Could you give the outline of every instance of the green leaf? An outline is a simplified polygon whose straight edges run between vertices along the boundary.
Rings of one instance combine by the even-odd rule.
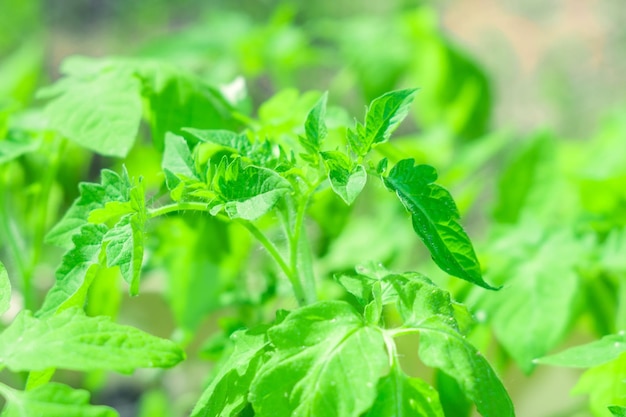
[[[279,324],[269,329],[268,334],[275,351],[269,360],[263,364],[252,384],[250,400],[258,417],[317,416],[358,417],[372,406],[375,400],[378,380],[388,372],[388,359],[381,332],[377,328],[366,326],[361,316],[347,303],[338,301],[323,301],[293,311]]]
[[[612,416],[621,417],[626,417],[626,407],[618,406],[610,406],[608,407],[609,411],[614,415]]]
[[[223,130],[204,130],[189,128],[184,128],[182,130],[191,134],[197,139],[206,143],[213,143],[229,149],[242,156],[248,156],[252,148],[250,141],[245,133],[240,134],[233,131]]]
[[[365,123],[363,127],[357,124],[356,134],[358,139],[354,136],[350,142],[353,150],[358,156],[365,156],[370,150],[373,145],[387,141],[393,132],[406,117],[417,90],[415,89],[405,89],[386,93],[372,101],[366,112]]]
[[[217,89],[210,86],[200,78],[179,69],[167,63],[152,61],[131,62],[136,72],[142,81],[143,87],[142,95],[146,98],[149,105],[148,118],[152,127],[153,137],[157,149],[162,150],[166,133],[170,132],[184,136],[183,127],[202,129],[234,129],[239,125],[233,118],[233,108]]]
[[[617,359],[592,368],[583,373],[575,387],[571,390],[572,394],[584,394],[589,395],[589,407],[593,414],[599,416],[603,416],[607,415],[607,405],[613,405],[626,406],[626,373],[626,355],[622,355]]]
[[[56,97],[46,107],[45,112],[49,119],[50,127],[81,146],[103,155],[125,157],[133,146],[138,131],[142,113],[142,106],[140,94],[141,88],[140,82],[127,67],[113,61],[101,62],[96,61],[90,65],[82,65],[82,73],[76,68],[68,70],[68,67],[77,67],[76,61],[64,63],[66,76],[54,85],[39,92],[40,96],[52,96]]]
[[[80,196],[76,199],[60,221],[50,230],[46,237],[46,243],[59,246],[64,248],[68,248],[72,246],[72,236],[78,233],[83,226],[88,223],[92,211],[105,208],[107,203],[116,201],[121,202],[128,202],[130,199],[130,191],[131,185],[127,175],[122,176],[111,170],[106,169],[101,171],[101,183],[79,183]],[[100,219],[108,217],[99,211],[97,218]]]
[[[30,390],[24,391],[16,390],[3,384],[0,385],[0,391],[7,400],[7,404],[1,417],[32,417],[36,416],[55,417],[120,417],[114,409],[104,406],[97,406],[89,404],[90,393],[85,390],[77,389],[58,383],[49,383]]]
[[[5,267],[0,260],[0,316],[6,312],[10,308],[11,292],[11,283],[7,272]]]
[[[452,327],[445,323],[437,316],[419,323],[420,336],[419,355],[422,361],[428,366],[440,369],[458,382],[463,391],[476,405],[478,412],[485,417],[511,417],[515,415],[513,405],[503,385],[485,358],[464,338]]]
[[[626,350],[626,333],[621,330],[618,334],[608,335],[599,340],[594,341],[584,345],[573,347],[559,353],[534,360],[537,363],[549,365],[582,368],[588,368],[598,366],[614,360],[620,357]]]
[[[468,281],[487,289],[495,289],[483,280],[479,263],[470,240],[459,222],[460,218],[456,205],[449,192],[444,188],[434,183],[438,177],[435,169],[427,165],[414,165],[414,159],[406,159],[397,163],[383,180],[387,188],[395,192],[403,204],[411,214],[413,227],[420,238],[428,248],[434,261],[441,269],[449,274]]]
[[[130,202],[131,206],[135,212],[125,216],[111,229],[107,231],[103,238],[103,244],[106,244],[107,267],[119,266],[124,279],[130,286],[130,295],[137,295],[139,291],[139,280],[143,260],[144,246],[144,227],[147,217],[145,205],[145,195],[143,184],[140,180],[130,191]]]
[[[41,308],[36,314],[40,317],[52,316],[56,312],[74,306],[82,307],[86,297],[88,288],[95,277],[103,260],[102,241],[107,229],[104,225],[87,224],[80,229],[80,234],[74,235],[72,239],[74,247],[65,254],[60,265],[55,272],[56,283],[48,292]]]
[[[366,184],[367,176],[365,169],[362,165],[354,165],[344,153],[337,151],[321,152],[328,171],[328,176],[332,189],[338,195],[350,206],[362,190]]]
[[[217,370],[212,377],[211,381],[196,404],[190,417],[236,417],[248,403],[248,394],[251,383],[261,362],[264,349],[268,344],[265,332],[244,330],[235,332],[231,335],[232,351],[226,353],[222,356],[224,360],[217,366]]]
[[[406,376],[398,367],[393,367],[391,373],[387,376],[381,379],[378,384],[378,394],[372,408],[362,417],[411,417],[415,416],[426,417],[444,417],[438,394],[432,387],[422,380]]]
[[[173,190],[181,181],[181,179],[191,179],[200,180],[196,174],[193,159],[188,145],[184,138],[168,132],[165,136],[165,149],[163,155],[162,167],[166,177],[166,182],[168,189]]]
[[[213,182],[213,187],[224,203],[214,208],[211,214],[216,214],[222,207],[230,218],[241,218],[247,220],[254,220],[271,210],[283,195],[291,190],[289,182],[274,171],[268,169],[250,165],[242,169],[242,163],[239,158],[227,165],[223,159]]]
[[[530,372],[533,368],[533,360],[547,354],[566,336],[576,311],[575,304],[580,290],[579,267],[592,250],[591,242],[576,236],[570,229],[552,230],[530,223],[521,223],[521,227],[503,229],[501,238],[497,239],[489,251],[495,259],[491,263],[490,268],[492,280],[505,286],[498,292],[484,293],[476,308],[482,310],[500,342],[525,372]]]
[[[0,334],[0,363],[6,366],[13,371],[41,371],[50,368],[57,368],[80,371],[113,370],[127,374],[138,368],[155,367],[171,367],[184,359],[184,352],[173,342],[150,335],[135,328],[114,323],[107,317],[88,317],[80,308],[70,308],[48,318],[34,318],[29,311],[22,311],[10,326]]]
[[[12,160],[26,153],[32,152],[38,148],[41,142],[40,139],[25,131],[14,129],[10,129],[5,138],[0,136],[0,164],[2,164]]]
[[[308,114],[305,123],[305,136],[300,136],[299,139],[303,147],[310,153],[314,154],[320,151],[320,147],[327,134],[327,128],[325,122],[326,107],[328,96],[327,92],[322,95],[318,101]]]

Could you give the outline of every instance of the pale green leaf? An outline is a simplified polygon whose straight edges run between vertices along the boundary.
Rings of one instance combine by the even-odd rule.
[[[437,391],[421,379],[413,378],[406,376],[398,367],[394,367],[389,375],[381,379],[378,384],[378,394],[373,406],[363,417],[444,417],[444,415]]]
[[[478,411],[483,417],[511,417],[515,415],[513,405],[504,386],[485,358],[462,336],[439,317],[434,317],[419,324],[420,336],[419,355],[422,361],[428,366],[440,369],[458,382],[466,396],[475,403]]]
[[[266,213],[276,204],[283,195],[291,190],[289,182],[274,171],[252,165],[242,168],[241,160],[237,159],[226,166],[224,162],[220,165],[219,171],[214,178],[213,187],[223,202],[224,209],[230,218],[241,218],[247,220],[254,220]]]
[[[188,145],[184,138],[168,132],[165,136],[165,148],[163,156],[162,167],[166,177],[166,182],[168,189],[172,190],[181,182],[179,178],[186,179],[193,179],[198,180],[195,170],[193,159]]]
[[[347,303],[338,301],[322,301],[292,312],[279,324],[271,328],[267,333],[275,350],[269,361],[263,364],[252,384],[250,400],[258,417],[314,416],[357,417],[370,408],[375,401],[378,380],[388,373],[388,359],[380,329],[365,325],[361,316]]]
[[[11,294],[11,283],[7,272],[5,267],[1,261],[0,263],[0,315],[4,314],[8,310],[10,306]]]
[[[173,366],[184,359],[184,352],[173,342],[150,335],[135,328],[114,323],[107,317],[88,317],[80,308],[70,308],[48,318],[34,318],[30,312],[22,311],[10,326],[0,334],[0,363],[13,371],[39,371],[51,368],[59,368],[79,371],[112,370],[128,374],[138,368],[157,367],[165,368]]]
[[[620,357],[626,350],[626,333],[621,330],[618,334],[608,335],[599,340],[594,341],[584,345],[573,347],[559,353],[534,360],[536,363],[559,366],[582,368],[588,368],[598,366],[614,360]]]
[[[491,264],[491,276],[494,281],[505,285],[499,292],[483,293],[480,301],[476,307],[485,313],[486,320],[492,327],[498,339],[523,370],[529,372],[533,369],[533,359],[547,355],[566,335],[572,321],[580,286],[578,266],[591,251],[590,243],[575,236],[569,229],[559,230],[549,230],[531,223],[522,223],[522,227],[503,229],[503,237],[495,241],[490,251],[495,259]]]
[[[105,225],[86,224],[80,229],[80,233],[72,237],[74,247],[65,254],[60,265],[55,272],[56,283],[48,292],[41,308],[36,315],[41,317],[49,316],[60,310],[74,306],[82,307],[86,297],[88,288],[98,271],[100,264],[103,260],[102,240],[107,230]]]
[[[126,66],[112,62],[108,65],[102,65],[98,68],[91,68],[83,73],[68,76],[39,94],[46,96],[56,96],[47,106],[45,110],[51,128],[56,130],[69,139],[95,152],[108,156],[125,157],[134,144],[142,114],[141,92],[141,83]]]
[[[26,153],[31,152],[37,149],[41,143],[40,139],[23,130],[9,129],[6,137],[4,138],[0,137],[0,165],[14,159]]]
[[[72,246],[72,236],[76,234],[80,231],[81,227],[88,223],[91,212],[98,209],[104,209],[107,203],[115,201],[122,202],[126,202],[130,200],[130,191],[131,185],[127,175],[121,176],[113,171],[106,169],[101,172],[101,183],[83,183],[79,184],[80,196],[76,199],[60,221],[50,230],[46,237],[46,242],[53,245],[68,248]],[[106,214],[99,212],[98,217],[102,218]]]
[[[383,178],[384,183],[390,190],[395,192],[412,216],[413,228],[430,251],[433,259],[440,268],[451,275],[458,277],[488,289],[495,289],[483,280],[479,263],[470,240],[459,221],[460,217],[456,205],[449,192],[444,188],[434,183],[438,177],[435,169],[427,165],[414,165],[414,159],[406,159],[397,163],[390,171],[388,176]]]
[[[332,189],[338,195],[350,206],[361,192],[365,185],[367,180],[367,173],[362,165],[356,165],[351,162],[347,155],[338,151],[321,152],[328,171],[328,176]]]
[[[0,391],[7,401],[2,417],[92,417],[118,417],[119,415],[114,409],[104,406],[89,405],[90,394],[87,390],[77,389],[58,383],[49,383],[30,390],[19,391],[5,385],[0,385]]]
[[[268,343],[267,338],[264,331],[256,331],[244,330],[235,332],[231,337],[232,350],[223,355],[224,360],[218,364],[210,383],[205,389],[192,412],[191,417],[236,417],[247,404],[250,385],[261,362],[263,352]]]

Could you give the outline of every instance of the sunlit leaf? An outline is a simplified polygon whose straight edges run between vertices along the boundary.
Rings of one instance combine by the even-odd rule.
[[[457,208],[449,192],[445,188],[433,183],[438,178],[435,169],[427,165],[414,165],[414,159],[406,159],[397,163],[383,180],[388,189],[395,192],[412,216],[413,228],[430,251],[433,259],[441,269],[450,274],[488,289],[495,289],[483,280],[479,263],[470,240],[459,222],[460,218]]]
[[[321,154],[328,170],[328,176],[332,189],[350,206],[361,192],[365,185],[367,178],[367,174],[363,166],[352,163],[346,154],[338,151],[321,152]]]
[[[383,339],[380,330],[365,325],[361,316],[347,303],[336,301],[323,301],[292,312],[280,323],[269,330],[269,338],[275,350],[270,359],[262,365],[252,384],[250,399],[258,416],[315,416],[358,417],[372,406],[376,397],[378,380],[388,372],[388,358],[383,346]]]
[[[119,415],[115,410],[109,407],[89,404],[90,393],[85,390],[72,388],[66,385],[54,382],[40,386],[31,390],[23,391],[16,390],[3,384],[0,387],[0,392],[8,402],[2,414],[3,417],[32,417],[36,416],[55,417],[118,417]]]
[[[135,328],[114,323],[107,317],[88,317],[79,308],[70,308],[48,318],[34,318],[30,312],[24,310],[9,327],[0,334],[0,362],[13,371],[39,371],[51,368],[57,368],[81,371],[104,370],[113,370],[124,373],[129,373],[138,368],[151,367],[171,367],[184,359],[184,352],[173,342],[150,335]]]

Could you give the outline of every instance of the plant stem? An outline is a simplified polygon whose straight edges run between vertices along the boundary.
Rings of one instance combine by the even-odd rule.
[[[149,210],[147,215],[148,219],[150,219],[161,216],[167,214],[182,211],[196,211],[209,212],[209,206],[207,203],[193,202],[182,202],[180,203],[175,203],[163,206],[155,209]]]

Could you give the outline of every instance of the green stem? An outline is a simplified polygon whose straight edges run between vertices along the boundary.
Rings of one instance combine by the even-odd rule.
[[[306,304],[307,297],[296,270],[292,268],[287,264],[274,244],[269,240],[265,234],[249,221],[240,220],[239,223],[243,225],[265,248],[272,257],[277,263],[292,285],[300,306]]]
[[[154,209],[149,210],[147,215],[148,219],[155,218],[167,214],[182,211],[196,211],[209,212],[209,206],[207,203],[193,202],[182,202],[180,203],[175,203],[167,205]]]

